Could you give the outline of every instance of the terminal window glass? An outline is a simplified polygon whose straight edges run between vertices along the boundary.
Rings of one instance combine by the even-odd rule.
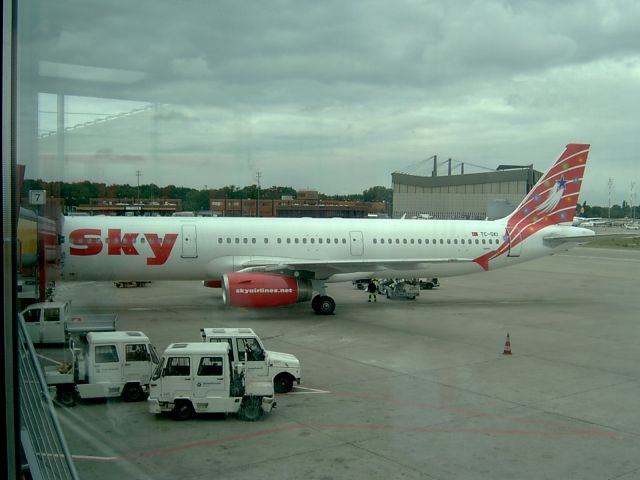
[[[199,376],[221,376],[223,373],[223,361],[222,357],[203,357],[200,361],[197,374]]]
[[[117,363],[119,360],[117,349],[115,345],[99,345],[95,347],[95,363]]]
[[[165,376],[188,376],[190,373],[190,357],[170,357],[167,361],[167,365],[165,369]]]

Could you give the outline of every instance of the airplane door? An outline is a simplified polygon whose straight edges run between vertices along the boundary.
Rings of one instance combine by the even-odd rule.
[[[182,225],[182,251],[181,258],[197,258],[197,236],[196,225],[190,224]]]
[[[509,248],[508,257],[518,257],[521,255],[522,245],[522,241],[518,237],[516,233],[509,234],[508,230],[507,233],[509,244]]]
[[[350,248],[352,256],[363,256],[363,236],[361,231],[350,231]]]

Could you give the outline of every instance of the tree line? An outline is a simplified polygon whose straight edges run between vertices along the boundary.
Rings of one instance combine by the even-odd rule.
[[[280,199],[284,196],[290,196],[295,199],[298,193],[293,187],[273,186],[259,189],[255,184],[242,187],[231,185],[219,188],[197,189],[172,185],[161,187],[154,184],[135,186],[127,184],[119,185],[115,184],[111,185],[87,181],[77,182],[49,182],[41,180],[24,179],[21,195],[27,198],[29,190],[46,190],[49,197],[63,198],[64,206],[72,207],[84,204],[88,204],[91,198],[140,199],[168,198],[181,200],[183,209],[187,211],[210,210],[210,199],[258,199]],[[373,186],[359,194],[337,195],[331,195],[319,194],[320,199],[327,200],[348,201],[385,202],[390,213],[392,201],[392,189],[381,186]]]

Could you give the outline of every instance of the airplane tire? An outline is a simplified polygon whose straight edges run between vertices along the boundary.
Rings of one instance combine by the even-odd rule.
[[[319,310],[319,305],[322,297],[320,296],[322,295],[316,295],[312,300],[311,304],[313,309],[316,313],[320,313]]]
[[[334,313],[335,309],[335,301],[331,297],[327,296],[320,296],[318,303],[318,310],[315,312],[322,315],[330,315]]]

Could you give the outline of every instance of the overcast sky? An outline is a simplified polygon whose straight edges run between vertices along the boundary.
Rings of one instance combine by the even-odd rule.
[[[262,174],[261,184],[316,189],[326,193],[356,193],[374,185],[391,186],[391,171],[403,171],[432,155],[495,168],[498,164],[533,164],[536,169],[546,171],[568,142],[590,143],[592,147],[581,199],[591,204],[608,204],[608,178],[613,178],[613,204],[628,200],[632,181],[637,181],[635,191],[640,193],[640,1],[574,1],[261,1],[57,1],[34,2],[33,10],[23,7],[20,25],[25,85],[34,85],[38,92],[54,92],[130,100],[138,103],[67,100],[67,126],[91,118],[77,113],[98,113],[151,103],[162,103],[153,121],[123,129],[110,127],[84,146],[68,143],[67,153],[83,153],[62,162],[42,155],[37,163],[27,160],[27,177],[136,184],[135,170],[143,172],[142,183],[173,184],[199,188],[254,184],[257,170]],[[41,101],[40,130],[55,129],[55,101]]]

